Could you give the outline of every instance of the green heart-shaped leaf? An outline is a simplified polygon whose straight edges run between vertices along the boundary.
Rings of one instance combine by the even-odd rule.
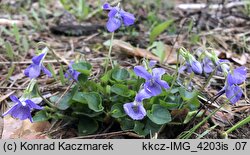
[[[72,68],[77,71],[83,74],[88,75],[89,75],[92,67],[89,63],[82,61],[81,62],[75,63],[72,65]]]
[[[117,118],[122,117],[126,115],[123,109],[123,104],[119,103],[115,104],[111,107],[112,117]]]
[[[83,135],[81,136],[92,134],[96,132],[98,128],[98,122],[91,118],[87,117],[81,117],[81,118],[78,124],[78,131],[79,135]]]
[[[92,111],[98,112],[103,111],[104,107],[102,105],[102,99],[100,95],[98,93],[94,92],[87,93],[81,92],[79,92],[74,95],[73,100],[78,102],[88,104],[89,109],[94,110]]]
[[[155,123],[160,125],[165,124],[171,121],[171,115],[168,110],[168,109],[160,105],[156,104],[155,103],[152,107],[152,109],[147,111],[147,115],[150,120]]]
[[[124,69],[117,68],[113,70],[112,74],[112,78],[116,80],[117,81],[122,81],[127,79],[128,77],[129,79],[129,73],[126,69],[122,68]]]
[[[128,97],[131,95],[130,91],[127,86],[120,84],[116,84],[111,87],[111,91],[116,94],[121,96]]]

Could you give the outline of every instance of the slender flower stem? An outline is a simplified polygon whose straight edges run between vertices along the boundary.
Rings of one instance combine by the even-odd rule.
[[[228,134],[237,129],[246,124],[250,122],[250,114],[249,116],[239,122],[226,131],[221,134],[221,135],[223,138],[227,138]]]
[[[177,79],[179,71],[178,72],[179,68],[179,62],[180,64],[179,59],[180,53],[178,50],[177,55],[177,60],[175,73],[174,78],[171,84],[170,91],[171,91]]]
[[[180,49],[177,53],[177,61],[175,71],[174,77],[171,83],[171,84],[170,88],[168,92],[172,92],[171,91],[173,87],[176,82],[179,72],[178,69],[179,71],[179,65],[180,61],[179,63]],[[168,95],[167,94],[164,98],[164,101],[167,99]]]
[[[36,83],[35,87],[38,94],[49,106],[53,108],[57,108],[54,104],[42,96],[42,95],[39,89],[37,84]]]
[[[112,68],[114,68],[111,55],[113,44],[114,36],[114,32],[112,32],[110,42],[109,50],[107,60],[105,66],[106,64],[105,69],[105,74],[107,71],[108,65],[107,61],[109,60]]]
[[[212,112],[199,123],[188,131],[186,132],[182,135],[179,136],[181,137],[177,137],[181,139],[186,139],[190,138],[195,131],[203,124],[213,115],[223,107],[226,103],[225,103],[223,104],[218,108],[216,109]]]

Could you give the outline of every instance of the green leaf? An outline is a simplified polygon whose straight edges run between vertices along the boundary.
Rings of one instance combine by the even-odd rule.
[[[47,115],[46,111],[42,110],[38,112],[37,111],[34,117],[33,115],[33,120],[34,122],[38,122],[47,121],[49,118],[48,113]]]
[[[72,66],[73,69],[83,74],[88,75],[90,74],[92,66],[88,63],[86,62],[81,61],[83,62],[74,63]]]
[[[98,93],[94,92],[86,93],[80,92],[78,92],[74,95],[73,100],[75,101],[86,104],[87,102],[89,109],[90,109],[96,112],[100,112],[103,111],[104,107],[102,105],[102,100],[101,96]]]
[[[134,127],[133,131],[137,132],[136,133],[140,135],[144,135],[145,134],[144,127],[145,126],[142,122],[136,121]]]
[[[190,110],[195,110],[200,107],[200,102],[197,96],[195,96],[195,97],[189,100],[188,103]]]
[[[171,110],[171,109],[176,108],[180,105],[177,103],[170,102],[166,102],[162,100],[160,100],[160,105],[166,108]]]
[[[159,35],[166,29],[175,21],[171,19],[172,20],[169,20],[160,24],[153,28],[150,34],[150,42],[151,44],[154,40],[155,42],[156,37]]]
[[[147,111],[147,115],[151,121],[159,125],[165,124],[171,121],[171,115],[168,110],[168,109],[160,105],[156,104],[155,103],[152,107],[152,109]]]
[[[13,61],[14,56],[14,52],[12,46],[8,40],[6,43],[5,41],[5,47],[7,54],[8,58],[9,58]]]
[[[77,102],[87,104],[85,98],[85,93],[81,92],[77,92],[73,97],[72,99]]]
[[[151,133],[153,135],[159,131],[159,129],[163,126],[161,125],[156,124],[149,119],[147,119],[144,131],[144,135],[147,135]]]
[[[117,81],[122,81],[127,79],[128,77],[129,79],[129,72],[125,69],[124,68],[122,69],[117,68],[113,70],[112,74],[112,78],[116,80]]]
[[[190,122],[191,119],[195,116],[197,118],[203,116],[204,112],[204,110],[201,110],[197,115],[198,110],[194,110],[196,111],[187,112],[189,113],[187,114],[184,121],[183,122],[184,124],[188,124],[186,123]]]
[[[197,96],[197,92],[196,91],[192,92],[190,92],[181,87],[180,86],[179,91],[180,95],[184,101],[187,101]]]
[[[119,103],[115,104],[111,107],[111,116],[115,118],[124,117],[126,115],[123,108],[123,104]]]
[[[121,119],[120,122],[121,129],[124,131],[128,130],[132,130],[134,127],[134,123],[136,123],[132,120],[128,118],[123,118],[125,119]]]
[[[61,95],[53,96],[49,99],[53,102],[56,103],[58,102],[57,107],[57,108],[61,110],[65,110],[69,108],[70,107],[72,103],[72,99],[74,95],[78,90],[79,87],[77,86],[75,86],[70,92],[66,94],[60,99]],[[57,100],[61,99],[60,100],[60,101]]]
[[[160,60],[161,64],[164,60],[166,55],[165,48],[165,46],[163,42],[159,41],[155,42],[153,42],[153,44],[150,48],[150,49],[153,48],[152,50],[152,54],[153,52],[158,58],[159,56]]]
[[[78,127],[78,131],[79,135],[83,136],[86,135],[92,134],[95,133],[98,129],[98,122],[93,119],[89,117],[81,117],[80,121],[79,119]]]
[[[116,84],[111,87],[111,91],[116,94],[124,97],[128,97],[131,96],[130,90],[129,90],[127,86],[120,84]]]
[[[103,111],[104,107],[102,105],[102,99],[100,95],[98,93],[94,92],[89,92],[91,93],[86,93],[85,96],[85,98],[87,102],[90,109],[96,112],[98,112]]]
[[[108,80],[109,81],[111,76],[112,70],[108,70],[110,71],[106,71],[108,72],[101,77],[101,82],[106,84],[107,82],[108,84]]]
[[[78,82],[82,85],[88,80],[88,76],[84,74],[79,74],[78,78]]]

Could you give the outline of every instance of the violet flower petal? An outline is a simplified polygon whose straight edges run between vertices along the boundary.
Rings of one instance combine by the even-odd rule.
[[[200,63],[201,62],[196,61],[198,60],[193,60],[190,65],[191,65],[192,71],[197,74],[201,74],[202,72],[202,67]]]
[[[156,82],[162,87],[166,89],[170,88],[167,82],[163,80],[159,79],[156,79]]]
[[[27,67],[24,71],[25,76],[29,77],[29,71],[32,66],[31,65]]]
[[[116,16],[120,16],[119,11],[118,13],[118,8],[114,7],[115,8],[112,8],[108,14],[109,19],[112,18],[116,18]]]
[[[156,82],[146,81],[144,85],[144,89],[149,93],[153,95],[151,96],[156,96],[160,94],[161,94],[162,90],[161,86],[157,83]]]
[[[233,86],[229,86],[227,87],[225,93],[226,91],[226,96],[230,101],[233,105],[234,104],[239,100],[240,100],[240,99],[242,95],[242,90],[239,86],[235,85],[231,85]]]
[[[213,70],[213,66],[212,68],[213,64],[212,62],[209,58],[205,57],[203,60],[203,68],[205,73],[211,73]]]
[[[17,118],[21,120],[24,120],[28,118],[31,120],[32,120],[31,117],[30,108],[27,106],[20,106],[20,107],[15,109],[11,114],[12,117]]]
[[[112,8],[109,3],[105,3],[102,7],[104,10],[108,10],[112,9]]]
[[[137,102],[141,102],[145,99],[147,99],[151,97],[152,97],[152,95],[146,91],[144,90],[146,89],[143,89],[139,91],[135,98],[136,103]]]
[[[234,69],[233,73],[229,73],[227,79],[229,85],[235,84],[239,84],[243,83],[246,79],[246,73],[247,75],[246,67],[242,66],[240,67],[239,67],[235,69]]]
[[[149,63],[149,67],[152,68],[157,64],[157,61],[155,60],[150,60]]]
[[[135,66],[134,69],[135,74],[140,77],[145,78],[143,79],[149,80],[153,77],[152,76],[144,67],[140,66]]]
[[[121,16],[123,19],[124,24],[125,26],[129,26],[133,24],[134,24],[135,18],[133,14],[126,12],[123,10],[121,10]]]
[[[40,55],[35,56],[32,58],[32,62],[37,65],[40,65],[41,60],[42,60],[45,55],[45,53],[41,53]]]
[[[121,25],[121,20],[114,17],[111,18],[110,17],[106,25],[107,29],[109,32],[113,32],[118,29]]]
[[[142,120],[146,115],[146,111],[143,106],[142,104],[136,105],[136,107],[132,101],[131,103],[127,103],[123,105],[124,110],[126,114],[134,120]]]
[[[44,108],[36,104],[32,101],[28,99],[29,100],[25,100],[25,102],[30,109],[36,109],[41,110]]]
[[[32,78],[37,78],[40,74],[41,70],[41,66],[35,64],[31,64],[29,70],[29,76],[32,80]]]
[[[21,103],[18,98],[14,95],[11,95],[10,98],[14,103]]]
[[[161,68],[154,68],[152,71],[153,77],[155,78],[159,78],[160,79],[161,78],[164,73],[165,75],[165,69]]]
[[[19,108],[20,108],[21,105],[22,107],[21,103],[18,103],[16,104],[12,107],[7,110],[4,114],[1,115],[4,116],[5,116],[9,114],[11,115],[13,111],[14,111]]]
[[[43,72],[44,73],[50,77],[52,77],[52,73],[44,66],[42,64],[41,68]]]

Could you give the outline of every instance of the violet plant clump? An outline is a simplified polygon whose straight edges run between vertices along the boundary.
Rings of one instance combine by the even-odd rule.
[[[50,77],[52,72],[45,68],[43,62],[48,52],[53,51],[47,44],[43,51],[32,59],[32,64],[23,73],[31,79],[27,88],[20,99],[14,96],[9,97],[16,104],[3,114],[3,116],[10,115],[21,120],[29,119],[31,122],[63,120],[69,125],[76,127],[79,135],[88,135],[102,132],[106,128],[119,126],[124,131],[131,130],[142,136],[147,136],[151,134],[158,133],[166,126],[170,123],[174,124],[183,125],[189,123],[191,117],[194,113],[199,112],[200,104],[199,96],[202,94],[202,90],[194,88],[195,82],[191,80],[194,76],[206,74],[213,75],[215,70],[222,72],[226,79],[224,88],[219,93],[220,95],[224,93],[231,103],[234,104],[241,99],[243,92],[240,86],[246,79],[247,72],[245,67],[240,67],[233,70],[229,62],[218,58],[213,52],[204,51],[200,57],[192,54],[184,48],[179,49],[179,53],[184,59],[183,65],[179,68],[179,64],[176,65],[176,72],[169,73],[166,68],[157,66],[157,61],[143,59],[142,65],[136,65],[133,69],[120,66],[117,64],[109,69],[106,67],[104,72],[97,75],[92,72],[92,67],[90,63],[84,60],[72,61],[68,67],[61,63],[62,69],[59,74],[59,77],[54,80],[66,78],[72,81],[65,91],[57,93],[49,98],[45,98],[39,89],[37,79],[42,71]],[[102,8],[109,11],[106,27],[113,37],[115,31],[119,29],[122,25],[129,26],[134,24],[135,18],[133,14],[124,11],[119,4],[113,8],[106,2]],[[185,86],[181,80],[178,81],[177,76],[185,71],[189,72],[189,83]],[[31,101],[34,97],[39,97],[44,101],[42,107]],[[33,109],[40,110],[32,117],[31,113]],[[109,57],[111,50],[111,45],[109,51]]]

